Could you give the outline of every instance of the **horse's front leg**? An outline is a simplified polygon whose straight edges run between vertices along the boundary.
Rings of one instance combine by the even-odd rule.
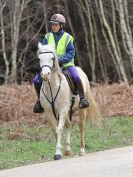
[[[56,142],[57,140],[56,128],[57,122],[54,116],[49,116],[49,122],[52,128],[53,133],[55,137]]]
[[[56,143],[56,150],[54,158],[54,160],[58,160],[61,159],[62,155],[61,148],[61,140],[63,129],[65,122],[65,116],[62,115],[64,114],[60,114],[56,129],[56,138],[57,136]]]

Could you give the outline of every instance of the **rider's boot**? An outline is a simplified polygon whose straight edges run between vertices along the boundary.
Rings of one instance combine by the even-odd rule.
[[[80,83],[76,83],[77,88],[79,93],[80,100],[79,104],[79,108],[82,109],[89,107],[89,103],[87,99],[85,98],[83,84],[82,86],[82,81],[78,82]]]
[[[34,85],[35,87],[36,92],[38,97],[38,99],[33,109],[34,113],[43,113],[44,111],[44,109],[41,105],[39,97],[40,99],[40,93],[41,85]]]

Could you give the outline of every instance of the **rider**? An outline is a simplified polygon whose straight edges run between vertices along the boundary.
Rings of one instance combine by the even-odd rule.
[[[42,42],[43,45],[50,44],[54,44],[56,47],[56,53],[59,59],[59,65],[65,68],[70,72],[73,79],[75,83],[79,94],[80,100],[79,104],[79,108],[85,108],[89,107],[89,103],[85,97],[84,95],[84,91],[82,83],[75,66],[74,63],[75,49],[73,43],[73,38],[70,34],[66,33],[63,29],[66,22],[65,18],[63,15],[59,14],[54,14],[51,18],[49,22],[51,23],[51,32],[47,33],[44,38]],[[36,104],[35,103],[34,112],[36,113],[40,113],[44,111],[40,103],[39,96],[40,98],[40,90],[42,83],[42,79],[40,75],[40,73],[38,73],[33,80],[34,85],[38,96],[38,100]]]

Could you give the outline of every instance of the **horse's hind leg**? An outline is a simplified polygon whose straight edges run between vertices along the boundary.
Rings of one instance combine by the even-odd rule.
[[[80,118],[79,122],[80,136],[80,150],[79,155],[82,155],[80,156],[85,155],[85,150],[84,135],[85,121],[85,120],[87,112],[86,110],[79,110],[79,116]]]
[[[69,119],[70,118],[67,118],[65,124],[67,130],[66,135],[65,149],[64,155],[67,156],[72,156],[71,148],[70,147],[71,133],[72,125]]]

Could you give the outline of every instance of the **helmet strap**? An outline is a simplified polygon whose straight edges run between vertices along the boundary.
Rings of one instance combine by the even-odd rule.
[[[63,29],[64,26],[61,22],[60,24],[60,30],[59,31]]]

